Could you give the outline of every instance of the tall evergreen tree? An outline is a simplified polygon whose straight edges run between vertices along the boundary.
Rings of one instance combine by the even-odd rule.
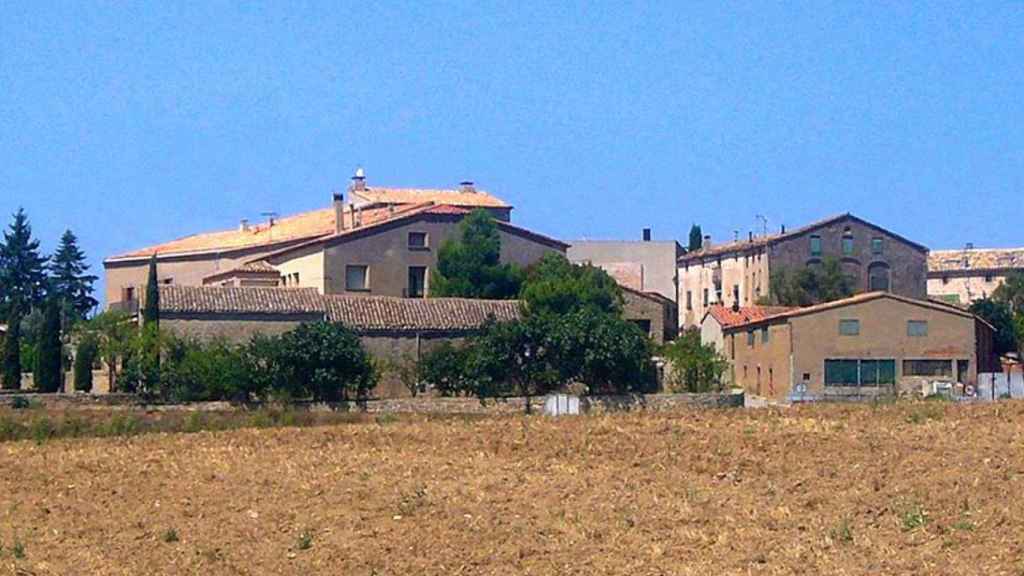
[[[13,308],[17,307],[20,312],[41,304],[46,294],[47,280],[45,272],[46,258],[40,255],[38,240],[32,239],[32,230],[27,217],[23,209],[19,209],[14,218],[0,245],[0,318],[4,318],[12,313]]]
[[[52,258],[49,267],[51,296],[61,303],[61,308],[73,315],[71,320],[76,321],[85,319],[89,312],[95,308],[97,302],[92,296],[94,290],[93,285],[97,277],[87,273],[89,269],[85,255],[78,246],[77,237],[68,229],[63,235],[58,249]]]
[[[3,358],[2,386],[6,389],[16,389],[20,388],[21,375],[22,371],[20,350],[21,344],[20,330],[21,320],[20,310],[17,306],[13,306],[7,318],[8,322],[7,332],[4,339]]]
[[[44,306],[44,317],[43,328],[37,343],[36,363],[33,373],[35,388],[41,392],[50,393],[57,392],[60,388],[63,373],[60,309],[58,303],[53,300],[47,300]]]
[[[523,275],[522,270],[510,264],[500,262],[501,238],[493,217],[483,210],[475,210],[460,222],[457,235],[445,241],[438,252],[438,264],[431,272],[430,297],[454,297],[500,299],[511,299],[517,296],[521,286]]]
[[[144,325],[159,326],[159,292],[157,270],[157,259],[155,253],[150,260],[143,312],[143,319]]]
[[[703,244],[703,235],[701,227],[697,224],[693,224],[690,230],[689,235],[688,250],[693,251],[700,250]]]

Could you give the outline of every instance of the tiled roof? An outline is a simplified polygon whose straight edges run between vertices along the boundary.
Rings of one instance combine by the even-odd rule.
[[[1024,248],[1004,248],[996,249],[935,250],[929,254],[928,267],[929,273],[976,270],[982,271],[989,270],[1024,269]]]
[[[844,219],[852,219],[863,225],[870,227],[890,235],[922,251],[928,251],[927,247],[909,240],[892,232],[849,213],[832,216],[786,232],[757,237],[746,241],[736,241],[712,246],[706,249],[695,250],[681,256],[678,261],[683,262],[739,252],[741,253],[753,248],[757,248],[773,244],[779,241],[795,237]]]
[[[731,324],[728,328],[734,328],[766,322],[772,322],[815,313],[845,306],[863,303],[882,298],[891,299],[906,303],[966,317],[978,318],[972,314],[957,307],[939,303],[929,300],[923,300],[911,298],[887,292],[876,291],[857,294],[847,298],[800,308],[794,308],[778,313],[751,320],[738,324]]]
[[[509,321],[521,318],[522,309],[519,301],[446,298],[412,299],[380,296],[321,295],[313,288],[186,286],[167,285],[160,287],[160,308],[163,313],[201,316],[207,314],[305,314],[318,315],[334,322],[339,322],[359,332],[404,331],[460,331],[476,329],[490,318],[500,321]]]
[[[416,299],[376,296],[326,296],[325,300],[327,305],[327,316],[329,320],[341,323],[357,331],[389,331],[393,330],[440,331],[465,330],[479,328],[490,318],[500,321],[509,321],[519,319],[522,311],[520,302],[507,300],[481,300],[454,298],[438,298]]]
[[[351,194],[356,195],[372,203],[393,204],[415,204],[427,202],[474,208],[511,208],[509,204],[485,191],[479,190],[471,192],[448,189],[423,189],[401,188],[367,187],[363,190],[352,190]]]
[[[735,311],[731,306],[718,305],[714,305],[709,308],[707,314],[711,316],[723,327],[729,327],[756,321],[792,310],[792,307],[778,306],[744,306]]]
[[[160,311],[169,313],[210,314],[322,314],[324,310],[323,299],[315,288],[245,287],[193,286],[160,285]]]
[[[251,262],[245,263],[235,268],[215,273],[205,277],[203,282],[208,282],[239,276],[246,276],[250,277],[257,276],[279,276],[280,272],[274,267],[264,260],[257,260]]]

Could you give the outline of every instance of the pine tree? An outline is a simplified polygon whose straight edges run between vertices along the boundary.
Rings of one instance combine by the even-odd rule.
[[[697,224],[693,224],[689,233],[688,250],[692,252],[701,249],[703,245],[703,236],[701,227]]]
[[[159,292],[157,270],[157,261],[155,253],[150,260],[143,312],[143,319],[144,325],[159,325]]]
[[[98,303],[93,297],[93,283],[97,280],[96,276],[87,274],[89,269],[85,255],[78,246],[76,236],[68,229],[63,235],[58,249],[52,258],[49,268],[51,296],[61,303],[63,309],[73,316],[69,320],[76,321],[83,320]]]
[[[7,332],[4,339],[3,360],[2,384],[4,389],[19,389],[20,385],[22,372],[20,351],[21,341],[20,332],[21,316],[19,307],[14,306],[8,316]]]
[[[41,304],[46,294],[47,280],[45,273],[46,258],[39,254],[39,241],[33,239],[31,227],[23,209],[19,209],[8,231],[4,232],[3,242],[0,246],[0,318],[9,316],[16,306],[21,312]]]
[[[63,364],[62,351],[60,310],[58,304],[52,300],[48,300],[44,306],[44,318],[43,329],[37,344],[36,364],[33,372],[35,388],[40,392],[51,393],[59,391],[62,379]]]

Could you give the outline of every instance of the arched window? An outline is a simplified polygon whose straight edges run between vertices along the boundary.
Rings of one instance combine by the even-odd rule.
[[[890,291],[890,269],[888,265],[879,261],[868,266],[868,287],[869,291]]]

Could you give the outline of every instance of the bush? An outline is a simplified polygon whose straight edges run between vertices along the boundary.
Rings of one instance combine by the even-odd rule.
[[[471,355],[474,351],[468,347],[456,347],[448,341],[422,356],[419,364],[421,380],[428,386],[443,396],[458,396],[473,395],[475,391],[475,381],[470,370]]]
[[[95,338],[88,334],[80,343],[75,356],[74,367],[74,386],[76,390],[84,392],[91,392],[93,385],[93,367],[98,355],[98,344]]]
[[[259,353],[267,353],[270,358],[256,358],[258,364],[264,364],[271,368],[271,385],[283,391],[291,398],[311,398],[316,401],[336,402],[356,398],[365,398],[378,381],[379,374],[369,356],[362,347],[359,339],[351,330],[338,323],[317,322],[304,324],[278,338],[259,342]],[[277,350],[269,349],[275,341]]]
[[[671,365],[666,374],[666,384],[669,389],[676,392],[689,392],[694,393],[714,391],[722,388],[722,377],[728,367],[728,361],[713,346],[701,344],[699,330],[686,330],[675,341],[663,347],[662,354]]]
[[[205,342],[173,340],[168,343],[165,359],[161,364],[160,389],[162,397],[170,401],[179,402],[222,400],[249,401],[256,392],[244,356],[244,350],[240,347],[221,341]]]

